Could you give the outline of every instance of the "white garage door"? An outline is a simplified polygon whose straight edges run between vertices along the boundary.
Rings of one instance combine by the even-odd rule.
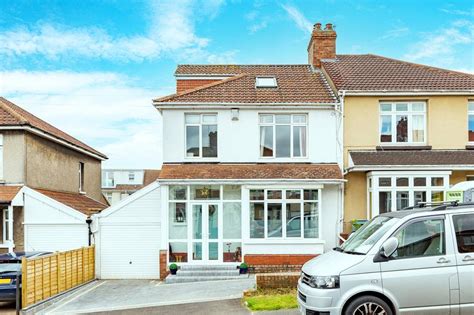
[[[74,225],[68,224],[62,225],[34,224],[36,225],[25,224],[25,247],[26,251],[62,251],[80,248],[81,247],[88,246],[88,229],[86,224]]]
[[[160,237],[160,224],[146,225],[134,225],[130,223],[127,225],[101,225],[100,230],[100,277],[103,279],[159,279],[159,259]]]

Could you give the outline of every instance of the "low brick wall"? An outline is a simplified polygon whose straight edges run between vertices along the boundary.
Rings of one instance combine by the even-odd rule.
[[[259,273],[269,273],[296,272],[300,272],[302,265],[317,255],[295,255],[277,254],[265,255],[249,254],[244,257],[245,262],[248,264],[250,273],[258,274]]]
[[[257,274],[256,279],[257,289],[266,289],[289,288],[296,288],[300,274],[299,272],[287,272],[285,273],[273,273]]]
[[[168,273],[167,266],[167,251],[165,250],[160,250],[160,258],[159,256],[160,264],[160,279],[163,280],[165,279],[169,272]]]

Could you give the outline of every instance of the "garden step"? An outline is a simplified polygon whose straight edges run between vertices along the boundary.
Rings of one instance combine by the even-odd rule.
[[[214,270],[214,271],[221,270],[237,270],[237,265],[181,265],[179,270],[186,271],[191,271],[191,270],[195,271]]]
[[[235,268],[231,270],[182,270],[182,269],[177,271],[177,276],[181,277],[182,276],[238,276],[240,272],[238,271],[240,270]]]
[[[172,275],[168,275],[165,280],[165,284],[180,283],[192,282],[205,281],[230,280],[243,279],[248,278],[248,275],[226,276],[184,276]]]

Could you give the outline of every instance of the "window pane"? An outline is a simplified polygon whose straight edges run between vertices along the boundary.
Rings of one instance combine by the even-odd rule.
[[[459,253],[474,253],[474,214],[464,214],[462,215],[457,215],[453,216],[453,218],[456,235],[457,244]]]
[[[224,185],[223,188],[224,200],[241,200],[241,186],[237,185]]]
[[[223,239],[241,239],[241,203],[233,203],[225,202],[223,205]]]
[[[427,201],[426,196],[426,191],[415,191],[414,194],[414,204],[416,205],[420,203],[425,202]]]
[[[264,238],[264,204],[262,203],[250,203],[250,237],[253,238]]]
[[[273,142],[273,127],[269,126],[261,126],[260,129],[260,155],[263,156],[269,156],[269,157],[273,156],[273,149],[274,151]]]
[[[391,116],[384,115],[382,116],[381,117],[381,124],[380,129],[381,127],[380,134],[380,141],[383,142],[392,142],[392,120]]]
[[[194,260],[202,260],[202,242],[193,242],[192,247],[193,253],[192,251],[193,259]]]
[[[185,122],[188,124],[199,124],[200,122],[200,115],[186,114],[185,117]]]
[[[264,200],[264,190],[250,190],[250,200]]]
[[[291,138],[290,137],[291,130],[291,126],[283,125],[278,125],[275,127],[276,131],[276,157],[290,157]]]
[[[409,206],[409,193],[406,191],[402,191],[404,192],[397,192],[396,195],[396,204],[397,210],[401,210]]]
[[[318,200],[318,190],[304,190],[304,200]]]
[[[414,178],[414,186],[426,186],[426,178],[422,177],[420,178]]]
[[[474,112],[474,102],[469,102],[468,105],[468,111],[473,112]]]
[[[440,219],[428,220],[415,222],[409,225],[398,232],[395,235],[399,242],[399,246],[393,257],[398,259],[403,258],[408,258],[432,256],[441,255],[445,255],[445,243],[444,220]]]
[[[293,115],[293,122],[296,123],[306,123],[306,115]]]
[[[169,239],[187,239],[187,230],[186,207],[186,203],[169,203]]]
[[[287,190],[286,193],[286,198],[289,199],[301,199],[301,190]]]
[[[186,129],[186,152],[188,157],[198,157],[199,155],[199,127],[197,126],[187,126]]]
[[[379,214],[391,212],[391,192],[379,192]]]
[[[425,110],[425,104],[423,103],[413,103],[412,106],[412,111],[424,112]]]
[[[408,111],[408,104],[398,103],[400,104],[396,104],[396,111]]]
[[[269,238],[276,237],[281,237],[282,235],[282,204],[268,204],[267,207],[267,234]]]
[[[169,245],[169,262],[187,262],[188,260],[187,247],[187,243],[185,242],[170,242]]]
[[[305,202],[304,205],[304,238],[318,238],[319,236],[319,222],[318,203],[312,202]]]
[[[191,186],[191,199],[194,200],[216,200],[220,199],[220,186],[218,185],[206,186],[201,185],[197,185],[195,186]]]
[[[275,115],[275,121],[277,124],[288,123],[288,124],[291,123],[291,115]]]
[[[202,205],[193,205],[192,208],[192,238],[195,239],[202,239],[203,235],[202,234],[202,225],[203,216]]]
[[[305,157],[306,155],[306,127],[300,126],[295,126],[293,130],[293,156],[296,157]]]
[[[406,115],[397,115],[396,118],[397,138],[397,142],[407,142],[408,140],[408,119]]]
[[[399,187],[407,187],[409,182],[408,178],[397,178],[396,181],[396,186]]]
[[[217,125],[203,125],[202,128],[202,149],[203,157],[217,157]]]
[[[239,242],[224,242],[223,245],[223,261],[226,262],[241,262],[242,260],[242,244]]]
[[[216,242],[209,242],[208,245],[208,256],[209,260],[218,260],[219,255],[218,250],[218,243]]]
[[[268,190],[267,193],[267,199],[282,199],[282,191],[280,190]]]
[[[469,115],[468,118],[468,134],[469,142],[474,142],[474,115]]]
[[[217,115],[203,115],[202,118],[202,122],[207,124],[208,123],[213,124],[217,124]]]
[[[442,191],[438,191],[436,192],[432,192],[431,195],[431,202],[440,202],[444,201],[444,193]]]
[[[391,185],[391,178],[389,177],[385,178],[384,176],[383,178],[379,178],[379,187],[390,187]]]
[[[381,104],[380,106],[380,110],[386,112],[388,111],[389,113],[392,109],[392,104]]]
[[[444,178],[442,177],[435,177],[431,178],[431,186],[444,186]]]
[[[301,205],[300,203],[296,203],[294,204],[287,204],[286,207],[286,237],[301,237]]]
[[[169,199],[172,200],[186,200],[187,188],[186,186],[169,186]]]
[[[420,115],[413,115],[412,118],[412,141],[415,142],[424,142],[424,129],[425,131],[424,122],[424,116]]]
[[[273,123],[273,115],[260,115],[260,122],[263,123]]]

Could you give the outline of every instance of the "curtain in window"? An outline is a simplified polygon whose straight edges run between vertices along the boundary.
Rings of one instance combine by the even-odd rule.
[[[415,142],[424,142],[424,121],[423,116],[419,115],[413,115],[412,118],[412,141]]]
[[[293,156],[296,157],[302,157],[306,156],[306,127],[300,126],[295,126],[293,130]]]
[[[260,156],[269,156],[269,157],[273,156],[273,127],[271,126],[264,126],[260,127]]]

